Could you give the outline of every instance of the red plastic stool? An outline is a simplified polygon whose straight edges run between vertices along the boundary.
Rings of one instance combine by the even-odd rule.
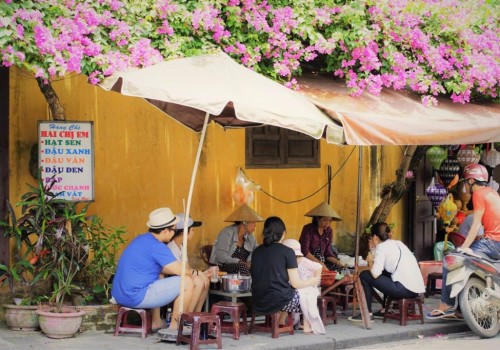
[[[212,306],[211,313],[220,317],[221,323],[221,332],[232,333],[233,335],[233,339],[238,340],[240,337],[240,329],[246,334],[248,334],[247,319],[247,313],[245,304],[240,302],[229,302],[221,301],[216,303]],[[230,314],[232,322],[224,322],[223,319],[224,314]],[[240,316],[243,319],[240,323]]]
[[[137,309],[120,306],[118,311],[115,329],[114,336],[116,336],[122,333],[141,333],[141,338],[146,338],[147,334],[152,334],[152,315],[150,309]],[[128,317],[130,312],[135,312],[140,315],[141,319],[141,325],[136,325],[128,323]]]
[[[219,316],[211,313],[201,312],[188,312],[181,315],[178,329],[177,344],[178,345],[182,342],[190,344],[190,350],[197,350],[200,344],[217,344],[218,349],[222,349],[221,330],[221,325]],[[204,339],[200,339],[200,330],[201,324],[208,324],[208,333],[216,333],[215,338]],[[192,325],[191,335],[183,334],[183,327],[185,322],[190,322]]]
[[[318,307],[321,319],[325,325],[331,323],[337,324],[336,307],[336,298],[333,296],[318,296]],[[330,308],[327,307],[330,306]]]
[[[425,296],[428,297],[435,294],[440,294],[442,289],[436,288],[436,281],[438,280],[442,280],[443,276],[444,275],[440,272],[432,272],[434,273],[429,273],[427,277],[427,282]]]
[[[388,297],[385,309],[384,317],[383,322],[385,323],[386,319],[392,319],[399,320],[401,326],[406,326],[408,320],[420,320],[422,325],[424,323],[424,319],[422,301],[422,296],[416,298],[404,299],[395,299]],[[393,302],[397,302],[397,308],[391,308]],[[416,306],[418,304],[419,314],[416,313]]]
[[[271,332],[272,338],[278,338],[280,333],[288,332],[292,336],[294,333],[293,322],[294,324],[293,315],[291,312],[287,312],[288,316],[286,325],[280,325],[279,322],[280,311],[272,314],[265,315],[265,323],[255,323],[255,317],[257,313],[252,309],[252,313],[250,329],[250,333],[253,333],[254,331]]]

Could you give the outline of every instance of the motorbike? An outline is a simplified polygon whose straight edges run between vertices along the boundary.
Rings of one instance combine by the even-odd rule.
[[[446,285],[451,285],[451,297],[458,297],[460,310],[466,323],[475,334],[483,338],[489,338],[494,337],[500,332],[500,261],[493,260],[484,255],[474,254],[470,254],[459,248],[448,253],[445,257],[443,267],[447,269],[448,273],[446,281]]]

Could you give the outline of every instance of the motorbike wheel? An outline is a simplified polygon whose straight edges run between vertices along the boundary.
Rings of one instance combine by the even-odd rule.
[[[466,323],[475,334],[483,338],[488,338],[495,337],[498,333],[500,329],[500,323],[498,317],[498,308],[482,298],[481,296],[486,287],[486,283],[481,279],[472,276],[467,282],[459,297],[460,308]]]

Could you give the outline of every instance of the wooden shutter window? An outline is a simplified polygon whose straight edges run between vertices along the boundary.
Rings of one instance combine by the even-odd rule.
[[[264,126],[262,127],[246,129],[246,168],[297,168],[320,167],[319,150],[319,141],[306,135],[293,131],[272,126]]]

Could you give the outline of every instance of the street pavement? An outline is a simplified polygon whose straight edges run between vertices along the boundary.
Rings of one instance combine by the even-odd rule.
[[[447,335],[443,335],[418,339],[407,340],[398,342],[393,342],[373,345],[353,348],[349,350],[380,350],[384,349],[395,350],[420,350],[424,348],[427,350],[455,350],[468,349],[481,350],[500,349],[500,334],[493,338],[483,339],[475,335],[471,332],[464,332]]]
[[[376,319],[371,325],[371,329],[364,329],[361,323],[355,323],[348,320],[349,312],[337,311],[338,320],[337,324],[326,325],[326,335],[316,335],[306,334],[301,331],[295,331],[295,335],[281,334],[278,339],[273,339],[269,333],[257,333],[241,336],[239,340],[233,340],[231,334],[223,334],[222,341],[223,349],[243,349],[247,350],[262,349],[302,349],[306,350],[321,349],[345,349],[408,340],[419,340],[445,336],[449,334],[465,332],[469,328],[461,321],[426,320],[423,325],[418,321],[408,321],[408,326],[400,326],[396,320],[388,320],[384,324],[382,320]],[[3,322],[0,326],[0,349],[44,349],[51,350],[55,349],[76,350],[103,350],[114,349],[127,350],[148,349],[177,350],[188,349],[188,345],[181,345],[177,346],[173,343],[161,341],[156,334],[150,335],[145,339],[141,339],[140,334],[122,334],[116,337],[111,333],[87,331],[77,334],[74,338],[59,340],[46,338],[41,332],[30,332],[10,331]],[[435,297],[424,300],[424,312],[428,313],[437,306],[439,300]],[[216,345],[201,345],[199,349],[216,349]],[[377,310],[378,305],[374,305],[372,310]]]

